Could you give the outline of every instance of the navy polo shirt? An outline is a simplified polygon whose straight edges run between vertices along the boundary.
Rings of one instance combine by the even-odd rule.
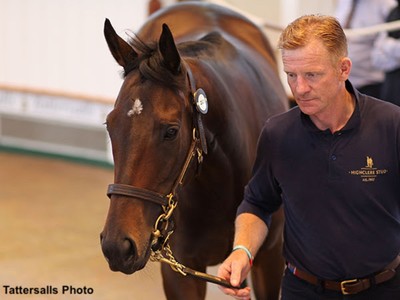
[[[333,134],[328,130],[320,131],[307,116],[296,107],[283,114],[272,117],[265,124],[259,139],[257,156],[253,169],[252,177],[245,189],[244,199],[238,209],[238,214],[246,212],[255,214],[269,226],[271,221],[271,214],[283,204],[286,219],[284,233],[284,253],[285,259],[301,269],[326,280],[339,280],[363,277],[383,268],[399,254],[400,250],[400,107],[360,94],[346,81],[346,88],[355,95],[356,101],[355,111],[343,129]]]

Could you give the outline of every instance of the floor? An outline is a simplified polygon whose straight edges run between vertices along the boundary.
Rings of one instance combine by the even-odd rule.
[[[0,300],[36,299],[40,300],[65,299],[71,300],[90,299],[100,300],[137,299],[165,299],[162,289],[158,263],[149,263],[144,270],[129,276],[111,271],[102,255],[99,243],[99,234],[102,229],[108,208],[108,199],[105,194],[106,186],[113,181],[113,173],[111,169],[85,164],[80,164],[59,159],[5,152],[0,151]],[[206,300],[223,299],[233,299],[222,294],[215,285],[209,285]],[[30,295],[24,295],[22,288],[33,288]],[[213,267],[208,271],[214,275],[217,269]],[[40,294],[41,289],[45,290],[46,294]]]

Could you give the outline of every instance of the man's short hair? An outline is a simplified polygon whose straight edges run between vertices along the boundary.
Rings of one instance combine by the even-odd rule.
[[[333,57],[331,58],[338,60],[347,56],[348,52],[346,36],[338,20],[332,16],[316,15],[306,15],[301,17],[300,17],[288,25],[281,34],[279,41],[278,48],[282,50],[292,50],[303,47],[310,43],[312,41],[317,40],[321,41],[328,51]]]

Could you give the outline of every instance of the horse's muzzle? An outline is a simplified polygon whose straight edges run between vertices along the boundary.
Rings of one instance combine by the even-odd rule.
[[[137,249],[136,244],[132,238],[128,237],[113,237],[111,238],[103,231],[100,236],[100,240],[103,253],[112,271],[118,271],[122,272],[126,274],[131,274],[141,269],[145,266],[147,260],[143,260],[139,259],[138,253]]]

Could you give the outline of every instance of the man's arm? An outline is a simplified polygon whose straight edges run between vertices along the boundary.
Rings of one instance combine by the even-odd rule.
[[[241,245],[245,246],[250,251],[253,256],[255,256],[265,239],[268,233],[268,228],[264,221],[255,215],[248,213],[243,213],[238,215],[235,222],[235,233],[234,246]]]
[[[394,70],[400,67],[400,40],[389,37],[386,32],[382,32],[379,36],[375,42],[373,50],[371,54],[372,64],[377,68],[386,72]]]
[[[249,256],[249,251],[251,256],[255,256],[265,239],[268,233],[268,228],[264,221],[255,215],[248,213],[243,213],[238,215],[235,222],[235,230],[234,247],[238,250],[233,251],[227,259],[223,262],[218,271],[218,276],[219,276],[229,281],[234,286],[239,287],[247,276],[251,268],[251,259]],[[239,299],[250,299],[250,288],[248,287],[241,289],[230,289],[221,286],[220,288],[225,294],[233,296]],[[248,251],[244,250],[245,247]]]

